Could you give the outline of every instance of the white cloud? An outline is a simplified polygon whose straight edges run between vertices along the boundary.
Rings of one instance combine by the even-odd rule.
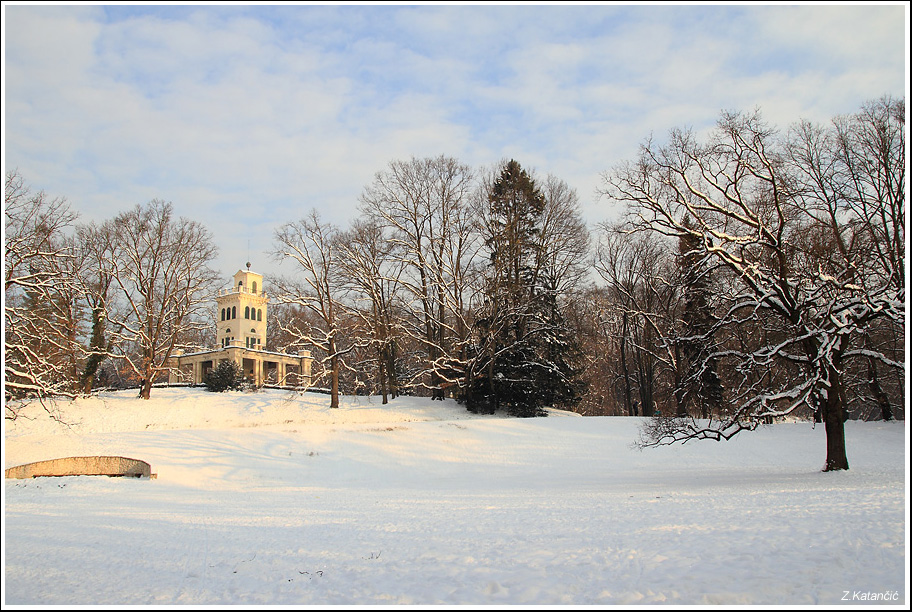
[[[393,159],[447,154],[477,167],[510,156],[543,174],[553,172],[575,187],[594,221],[603,216],[594,196],[602,171],[635,154],[642,139],[680,125],[711,126],[721,110],[760,107],[769,120],[782,126],[802,116],[821,121],[884,93],[901,93],[905,82],[902,23],[895,23],[896,7],[855,7],[846,11],[799,7],[586,7],[495,6],[407,7],[193,7],[138,10],[123,19],[117,8],[6,6],[5,165],[19,168],[33,186],[67,197],[90,218],[100,218],[156,196],[174,202],[180,213],[200,221],[224,238],[223,259],[246,257],[247,223],[255,224],[255,243],[267,244],[275,227],[317,207],[339,225],[353,217],[361,189]]]

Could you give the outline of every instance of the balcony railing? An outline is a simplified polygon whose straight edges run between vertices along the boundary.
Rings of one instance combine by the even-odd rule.
[[[244,287],[241,286],[237,287],[231,287],[218,290],[218,296],[222,296],[234,294],[241,294],[252,295],[256,297],[266,298],[267,296],[266,291],[260,291],[256,292],[248,290]]]

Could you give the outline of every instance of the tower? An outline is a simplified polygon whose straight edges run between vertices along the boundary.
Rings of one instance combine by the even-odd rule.
[[[241,270],[234,274],[232,286],[227,289],[220,290],[216,298],[217,306],[217,339],[221,347],[240,346],[250,349],[265,350],[266,346],[267,310],[268,298],[262,288],[263,276],[250,270],[251,263],[247,262],[247,271]]]
[[[257,387],[267,385],[280,387],[305,388],[311,384],[311,367],[313,359],[309,350],[299,349],[296,355],[266,350],[267,313],[268,297],[262,289],[263,276],[251,271],[249,261],[246,271],[240,270],[234,274],[232,285],[228,288],[219,290],[215,298],[217,306],[216,319],[219,348],[186,354],[179,352],[172,356],[169,363],[169,383],[187,381],[194,385],[204,383],[209,372],[221,362],[230,360],[240,366],[245,379]]]

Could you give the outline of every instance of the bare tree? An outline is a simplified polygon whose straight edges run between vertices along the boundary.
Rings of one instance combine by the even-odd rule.
[[[904,286],[894,280],[895,263],[880,271],[872,264],[871,248],[851,247],[861,237],[856,228],[870,222],[880,231],[884,223],[864,214],[848,199],[815,197],[795,167],[801,162],[763,121],[758,112],[747,114],[724,113],[710,139],[702,145],[690,131],[674,130],[664,147],[647,140],[637,161],[606,175],[605,193],[615,200],[629,204],[635,227],[690,241],[691,247],[728,272],[731,283],[723,311],[713,327],[735,337],[734,327],[748,326],[758,331],[748,351],[732,343],[708,356],[742,377],[730,391],[731,411],[707,423],[685,418],[655,420],[645,436],[645,444],[657,444],[696,438],[728,439],[740,431],[754,429],[758,423],[809,406],[817,410],[825,424],[828,451],[824,470],[848,469],[844,435],[845,389],[843,377],[848,356],[862,349],[865,332],[880,319],[903,320]],[[882,354],[876,354],[882,363],[899,365]]]
[[[4,309],[5,333],[4,374],[7,399],[29,397],[43,398],[56,395],[73,396],[73,353],[79,348],[75,337],[76,315],[74,311],[72,265],[73,259],[72,242],[65,239],[64,230],[75,221],[76,215],[63,198],[49,198],[44,192],[32,193],[17,170],[6,174],[4,209],[5,231],[5,286]],[[17,408],[7,400],[5,418],[17,417]]]
[[[111,224],[100,226],[90,224],[77,228],[76,240],[78,261],[76,275],[83,301],[90,313],[91,325],[85,362],[79,376],[80,387],[83,393],[90,393],[101,364],[109,357],[113,357],[111,339],[106,332],[114,278],[112,266],[116,243]]]
[[[275,239],[276,249],[274,253],[278,260],[294,262],[299,276],[289,279],[274,279],[274,285],[277,290],[277,301],[281,304],[291,305],[311,313],[311,317],[300,317],[283,324],[283,330],[294,338],[298,344],[316,346],[326,357],[320,361],[323,374],[330,377],[331,408],[339,408],[339,378],[344,356],[353,346],[340,346],[340,322],[341,308],[340,301],[343,290],[343,278],[338,271],[339,230],[333,225],[322,220],[316,210],[312,210],[306,217],[297,222],[287,223],[276,230]]]
[[[581,291],[574,292],[573,299],[568,300],[565,306],[567,316],[572,329],[580,341],[582,354],[582,370],[580,375],[586,386],[586,391],[578,405],[573,410],[587,416],[633,416],[631,399],[629,395],[625,398],[623,381],[630,379],[624,377],[619,343],[621,322],[614,307],[607,288],[592,283]]]
[[[362,210],[389,231],[389,239],[405,268],[397,281],[409,297],[403,303],[407,317],[402,326],[403,333],[421,342],[426,353],[426,365],[413,375],[412,385],[430,388],[434,398],[442,399],[445,387],[464,385],[466,354],[470,326],[467,321],[469,288],[468,273],[475,253],[469,199],[474,189],[474,175],[468,167],[451,158],[440,157],[391,162],[386,171],[377,173],[372,183],[366,187],[361,197]]]
[[[399,394],[396,367],[397,323],[394,319],[393,306],[403,266],[402,262],[393,256],[393,245],[376,219],[355,221],[348,231],[341,234],[339,241],[339,266],[354,299],[350,309],[352,316],[360,320],[368,336],[365,343],[372,347],[375,356],[378,384],[383,404],[387,404],[390,393],[394,398]]]
[[[905,163],[904,101],[886,97],[865,103],[854,115],[837,117],[828,127],[803,121],[790,130],[786,152],[801,211],[811,220],[801,249],[808,264],[848,284],[861,286],[863,295],[879,295],[889,310],[862,328],[860,336],[844,354],[847,380],[853,381],[860,394],[870,391],[871,399],[884,418],[893,417],[889,397],[881,383],[885,382],[895,396],[904,397],[904,317],[888,305],[905,303],[905,185],[904,181]],[[887,381],[878,376],[878,366],[891,373]]]
[[[140,398],[148,399],[157,376],[168,369],[168,362],[186,329],[201,323],[218,279],[218,274],[208,266],[217,251],[209,232],[199,223],[184,218],[174,219],[172,205],[158,199],[118,215],[104,227],[113,236],[114,248],[104,256],[108,261],[100,266],[109,269],[118,303],[117,309],[112,309],[109,301],[105,317],[114,324],[112,343],[113,352],[140,382]]]
[[[579,289],[585,281],[589,271],[590,241],[589,231],[583,219],[577,192],[561,179],[549,173],[542,182],[541,189],[545,204],[542,215],[541,230],[538,236],[539,245],[536,251],[541,259],[539,264],[547,281],[549,291],[558,296],[565,296]]]
[[[674,388],[674,413],[685,412],[681,395],[682,361],[676,338],[680,321],[680,291],[674,280],[672,253],[668,240],[652,234],[637,234],[623,224],[602,224],[593,267],[606,284],[605,324],[612,329],[618,348],[618,364],[625,413],[631,416],[652,416],[661,410],[660,388]],[[665,414],[672,412],[670,406],[665,408]]]

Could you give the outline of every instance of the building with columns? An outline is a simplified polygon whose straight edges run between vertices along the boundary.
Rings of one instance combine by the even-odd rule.
[[[246,379],[257,387],[265,385],[304,387],[310,386],[312,358],[310,351],[303,351],[297,355],[268,351],[266,341],[268,297],[263,288],[263,276],[251,271],[249,262],[246,270],[238,270],[230,287],[220,290],[215,298],[216,302],[217,340],[220,347],[213,350],[176,355],[171,358],[169,377],[169,383],[188,382],[192,384],[202,384],[208,372],[221,361],[232,360],[240,366]]]

